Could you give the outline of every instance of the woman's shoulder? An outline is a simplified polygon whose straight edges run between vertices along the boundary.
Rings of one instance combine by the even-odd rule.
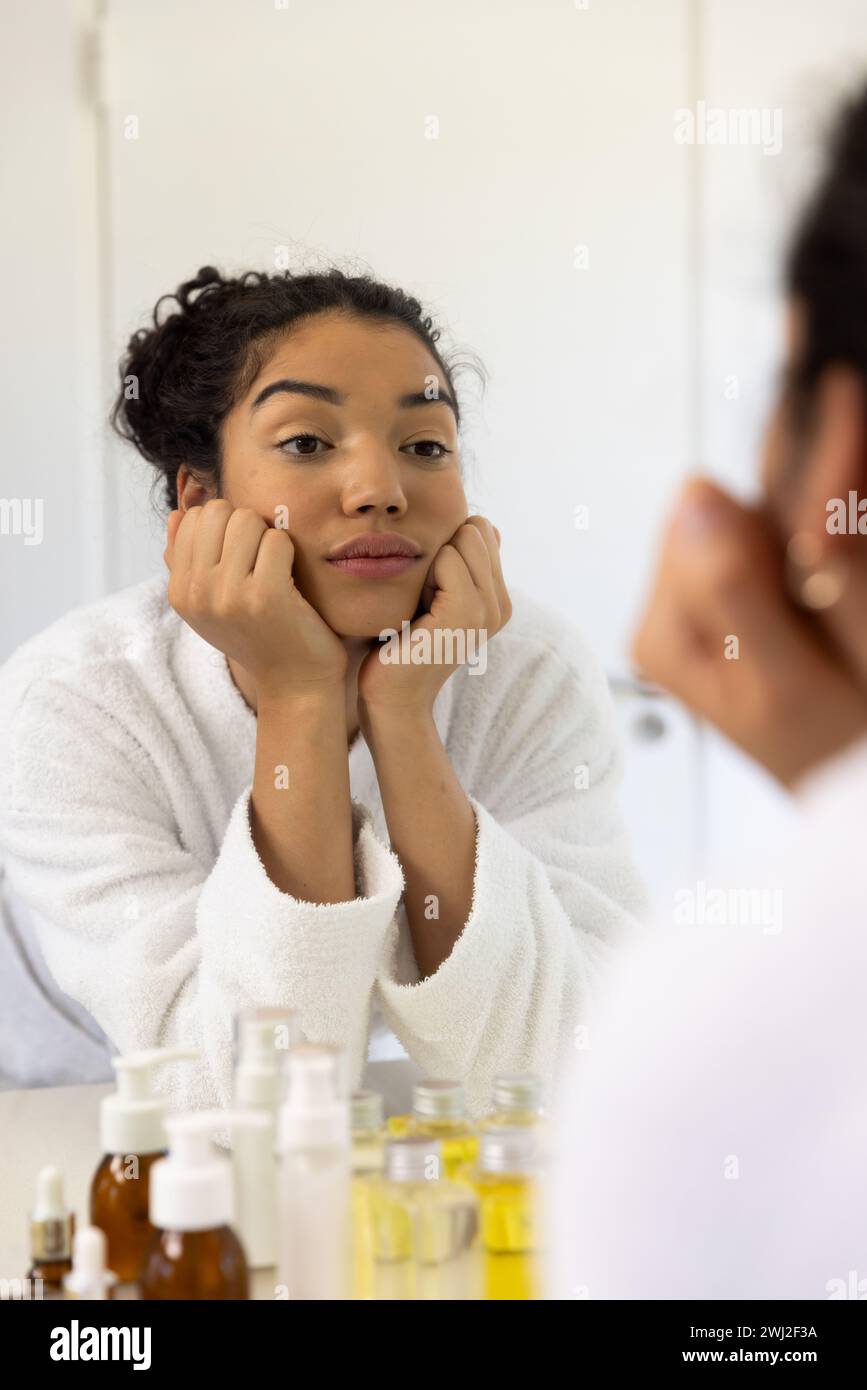
[[[159,573],[100,599],[77,606],[19,645],[0,667],[0,720],[7,725],[27,691],[40,682],[58,681],[76,688],[98,689],[109,667],[121,670],[130,669],[130,663],[147,651],[160,652],[171,639],[176,625],[167,598],[165,576]]]

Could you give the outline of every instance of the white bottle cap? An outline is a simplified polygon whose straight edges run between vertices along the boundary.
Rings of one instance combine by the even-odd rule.
[[[118,1090],[102,1100],[100,1114],[101,1145],[103,1153],[139,1155],[160,1152],[166,1148],[166,1135],[164,1125],[165,1101],[152,1093],[152,1068],[158,1064],[175,1060],[195,1060],[200,1056],[196,1050],[177,1047],[153,1049],[119,1056],[112,1059],[118,1078]]]
[[[73,1268],[63,1279],[63,1290],[78,1298],[96,1300],[108,1298],[108,1289],[116,1283],[118,1277],[111,1271],[106,1269],[107,1247],[106,1235],[99,1227],[85,1225],[76,1232],[73,1243]]]
[[[235,1076],[234,1097],[235,1105],[274,1109],[279,1096],[278,1084],[280,1072],[280,1063],[290,1049],[301,1041],[301,1031],[296,1012],[288,1009],[266,1007],[242,1010],[235,1017]]]
[[[287,1096],[281,1108],[278,1147],[283,1153],[292,1150],[351,1147],[350,1104],[345,1090],[346,1066],[342,1049],[305,1043],[290,1050],[286,1060]]]
[[[272,1122],[266,1113],[251,1111],[210,1110],[165,1117],[165,1125],[169,1138],[169,1154],[155,1163],[150,1171],[149,1218],[152,1225],[162,1230],[183,1231],[210,1230],[234,1223],[234,1185],[231,1161],[226,1155],[217,1152],[209,1141],[213,1131],[240,1127],[267,1128]]]

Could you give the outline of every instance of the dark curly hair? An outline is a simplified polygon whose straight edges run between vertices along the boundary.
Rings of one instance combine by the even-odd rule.
[[[250,271],[231,279],[212,266],[205,266],[174,293],[161,296],[153,311],[153,324],[132,334],[119,365],[120,387],[109,417],[112,427],[155,467],[163,482],[163,501],[168,511],[177,508],[177,473],[184,464],[198,480],[213,480],[219,493],[221,474],[220,429],[224,418],[249,389],[281,335],[302,319],[331,309],[406,327],[424,343],[440,368],[461,416],[453,378],[456,364],[446,365],[436,346],[440,333],[417,299],[399,289],[364,275],[349,276],[335,266],[319,273],[270,273]],[[159,311],[165,300],[173,301],[176,308],[161,320]],[[480,364],[470,363],[484,377]]]
[[[804,424],[811,418],[814,401],[814,389],[824,369],[833,363],[848,363],[867,381],[867,319],[863,307],[867,301],[867,86],[862,86],[843,106],[835,118],[824,172],[796,227],[788,249],[785,267],[785,289],[803,303],[808,324],[803,356],[789,376],[793,404]]]

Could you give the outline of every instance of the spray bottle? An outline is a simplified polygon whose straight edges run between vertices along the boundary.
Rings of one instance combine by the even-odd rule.
[[[211,1110],[167,1117],[165,1122],[169,1138],[169,1155],[154,1163],[151,1173],[150,1220],[155,1232],[144,1258],[139,1280],[143,1300],[234,1300],[249,1298],[248,1268],[244,1250],[234,1230],[234,1186],[231,1160],[212,1146],[209,1138],[214,1131],[246,1127],[268,1129],[268,1116],[250,1111]]]
[[[176,1060],[195,1060],[199,1054],[190,1048],[163,1048],[131,1053],[111,1059],[118,1076],[118,1090],[102,1100],[100,1114],[101,1145],[103,1156],[92,1180],[90,1196],[90,1223],[105,1231],[108,1264],[122,1283],[136,1280],[143,1255],[154,1233],[148,1218],[150,1173],[154,1164],[166,1152],[165,1103],[152,1092],[152,1071],[156,1065]]]
[[[346,1088],[345,1060],[339,1049],[302,1044],[287,1053],[288,1093],[281,1109],[278,1146],[280,1154],[279,1193],[280,1219],[279,1280],[290,1300],[342,1300],[351,1297],[351,1154],[350,1109]]]

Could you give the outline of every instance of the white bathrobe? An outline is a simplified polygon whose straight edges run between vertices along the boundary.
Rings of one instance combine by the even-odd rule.
[[[373,762],[361,736],[349,752],[357,892],[354,901],[316,906],[280,891],[268,877],[253,845],[249,820],[257,720],[233,682],[224,658],[175,614],[166,600],[166,576],[161,575],[71,612],[17,650],[0,671],[0,857],[6,876],[5,992],[0,1059],[13,1072],[6,1085],[107,1078],[109,1052],[174,1044],[201,1048],[201,1061],[159,1068],[158,1090],[182,1107],[230,1101],[233,1014],[247,1005],[291,1005],[307,1039],[345,1046],[352,1085],[360,1083],[366,1057],[406,1052],[426,1074],[463,1080],[471,1114],[485,1109],[495,1073],[534,1069],[551,1083],[586,1011],[593,979],[613,944],[632,931],[645,899],[623,835],[615,797],[620,765],[611,698],[598,666],[570,626],[535,602],[517,593],[512,620],[488,645],[486,672],[456,671],[436,699],[434,718],[453,766],[474,808],[477,832],[472,912],[449,957],[432,976],[420,982],[402,902],[403,874],[389,843]]]
[[[708,875],[693,921],[683,921],[684,898],[661,905],[656,926],[635,949],[620,953],[592,1017],[584,1050],[561,1075],[559,1152],[549,1190],[550,1295],[567,1299],[867,1299],[867,911],[865,907],[865,838],[867,834],[867,747],[865,740],[803,781],[795,828],[772,853],[757,847],[740,862]]]

